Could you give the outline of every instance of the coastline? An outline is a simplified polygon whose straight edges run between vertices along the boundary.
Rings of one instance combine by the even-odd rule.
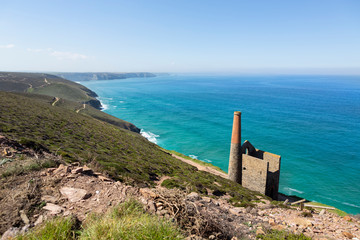
[[[299,188],[300,189],[295,189],[298,187],[287,187],[288,191],[289,189],[290,194],[286,193],[286,194],[291,195],[303,195],[304,192],[303,189]],[[165,139],[161,140],[164,135],[160,133],[160,134],[156,132],[151,132],[152,136],[155,138],[155,142],[158,144],[160,142],[160,146],[163,146],[163,144],[161,144],[162,141],[165,141]],[[314,198],[314,197],[309,196],[309,192],[308,194],[304,194],[306,198],[313,200]],[[193,155],[199,155],[195,153],[191,153],[191,151],[187,151],[187,154],[188,156]],[[146,127],[144,127],[140,126],[143,128],[142,132],[149,132]],[[347,205],[347,203],[342,201],[338,203],[342,203],[339,205]],[[131,111],[129,105],[122,105],[130,109],[127,111]],[[165,147],[168,149],[173,149],[175,148],[169,147]],[[354,206],[354,209],[356,213],[356,208],[359,206]],[[318,199],[317,200],[317,201],[321,202],[323,202]],[[126,99],[126,104],[128,104],[128,102]],[[117,105],[118,107],[118,109],[120,109],[119,105]],[[182,152],[183,151],[179,150],[176,151]],[[334,201],[334,199],[330,199],[333,201]],[[89,87],[91,88],[91,84]],[[208,161],[204,161],[202,162],[206,162]],[[329,200],[328,203],[326,204],[329,204]],[[157,136],[161,135],[160,136],[160,137]],[[321,194],[320,191],[319,194]],[[316,200],[316,198],[315,196],[315,200]],[[122,100],[124,99],[119,99]],[[191,154],[188,153],[190,152]]]

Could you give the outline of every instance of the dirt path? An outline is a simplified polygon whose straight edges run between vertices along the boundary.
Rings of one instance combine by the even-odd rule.
[[[76,109],[76,113],[79,113],[80,111],[85,109],[86,108],[86,104],[83,104],[83,107],[77,110]]]
[[[181,157],[174,154],[172,154],[172,156],[186,163],[196,167],[201,171],[205,171],[218,176],[222,177],[226,179],[228,178],[228,175],[222,172],[216,170],[210,167],[205,166],[192,161]]]
[[[55,97],[55,100],[52,104],[52,106],[56,106],[54,105],[61,99],[57,97]]]

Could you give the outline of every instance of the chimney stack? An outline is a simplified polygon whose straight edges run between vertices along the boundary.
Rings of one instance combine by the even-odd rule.
[[[241,138],[241,112],[239,111],[235,111],[234,114],[233,127],[232,131],[231,146],[230,150],[229,167],[228,171],[229,179],[233,181],[241,184],[242,182],[242,159]]]

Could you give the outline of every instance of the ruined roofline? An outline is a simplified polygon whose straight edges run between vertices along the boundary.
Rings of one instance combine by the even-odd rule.
[[[272,156],[277,158],[281,158],[281,155],[278,155],[270,152],[264,151],[260,149],[255,148],[250,142],[251,141],[245,140],[242,145],[241,147],[242,149],[242,154],[246,154],[246,148],[247,150],[248,148],[248,152],[247,154],[250,155],[252,154],[250,153],[257,152],[261,151],[264,154],[268,154],[272,155]]]

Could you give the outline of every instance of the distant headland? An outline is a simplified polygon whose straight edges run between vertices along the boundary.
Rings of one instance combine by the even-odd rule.
[[[156,77],[157,75],[147,72],[125,72],[121,73],[111,72],[53,72],[55,73],[50,73],[52,74],[63,78],[66,79],[74,81],[85,81],[106,80],[121,79],[134,78],[143,78]]]

